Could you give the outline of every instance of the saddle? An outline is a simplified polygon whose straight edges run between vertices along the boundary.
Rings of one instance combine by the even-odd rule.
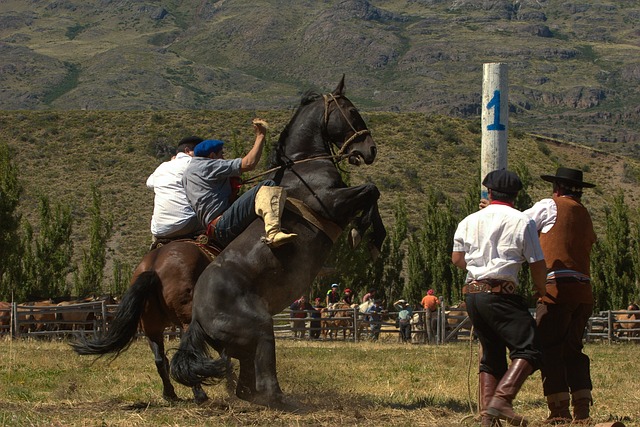
[[[191,243],[199,247],[202,252],[212,261],[216,256],[220,254],[223,249],[223,247],[213,240],[208,238],[205,234],[196,234],[189,236],[185,236],[169,239],[157,239],[153,241],[150,247],[150,251],[161,247],[171,242],[186,242]]]

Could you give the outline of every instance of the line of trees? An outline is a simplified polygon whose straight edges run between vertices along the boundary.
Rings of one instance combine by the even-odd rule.
[[[310,296],[324,297],[331,283],[339,283],[343,289],[349,287],[361,296],[373,287],[388,305],[402,297],[414,304],[420,301],[427,289],[433,289],[450,304],[461,301],[465,272],[453,266],[450,260],[454,232],[460,220],[478,208],[479,180],[465,192],[453,199],[437,189],[426,189],[422,204],[414,207],[420,211],[418,224],[409,224],[406,202],[400,197],[396,200],[393,212],[393,221],[379,256],[372,262],[370,248],[364,243],[354,250],[348,246],[347,229],[330,254],[327,272],[314,281]],[[70,207],[40,196],[38,200],[38,225],[34,226],[18,214],[21,190],[17,168],[13,165],[7,145],[0,143],[0,299],[21,301],[69,295],[82,296],[104,293],[104,274],[108,241],[112,235],[113,221],[102,210],[102,197],[96,185],[92,186],[90,216],[89,247],[82,250],[80,265],[72,264],[74,247],[72,239],[73,218]],[[592,277],[597,310],[623,308],[640,297],[640,212],[629,209],[621,192],[614,195],[606,209],[604,222],[592,254]],[[109,292],[118,295],[126,289],[132,273],[131,266],[115,260]],[[516,202],[516,207],[522,211],[534,203],[527,191],[533,180],[526,166],[518,163],[514,168],[525,185]],[[531,295],[533,287],[529,277],[528,268],[524,268],[520,276],[522,295]]]
[[[96,185],[92,186],[90,215],[91,219],[89,249],[83,249],[80,265],[73,264],[74,245],[72,238],[73,222],[72,207],[58,202],[53,202],[45,195],[38,196],[38,223],[34,225],[20,215],[18,209],[23,188],[19,180],[18,171],[12,161],[7,144],[0,144],[0,300],[28,301],[69,296],[83,297],[103,294],[103,274],[106,261],[107,244],[112,232],[113,222],[109,215],[103,214],[101,195]],[[128,266],[115,263],[114,279],[110,291],[120,293],[127,285],[131,274]]]

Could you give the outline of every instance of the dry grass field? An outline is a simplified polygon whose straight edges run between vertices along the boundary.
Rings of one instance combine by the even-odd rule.
[[[477,344],[462,343],[440,346],[406,345],[397,344],[393,335],[377,343],[314,342],[282,340],[277,341],[279,381],[287,397],[289,410],[271,409],[253,405],[229,396],[223,384],[205,387],[211,400],[199,407],[188,400],[191,396],[190,390],[181,386],[176,389],[183,402],[169,404],[162,399],[160,385],[151,354],[144,340],[136,341],[130,349],[113,362],[83,358],[74,354],[65,342],[0,340],[0,426],[217,426],[222,425],[287,426],[434,426],[475,425],[470,416],[476,411],[477,366]],[[640,426],[640,398],[636,382],[638,346],[631,344],[587,344],[586,350],[592,359],[595,405],[593,409],[594,424],[616,420],[624,422],[626,426]],[[528,380],[515,401],[516,409],[527,414],[533,425],[541,425],[546,415],[546,406],[541,393],[540,376],[538,372]],[[177,341],[171,341],[168,348],[177,346]]]

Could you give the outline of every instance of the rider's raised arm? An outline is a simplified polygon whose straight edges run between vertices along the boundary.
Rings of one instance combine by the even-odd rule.
[[[253,123],[254,130],[256,136],[254,144],[250,151],[242,158],[241,172],[246,172],[255,169],[259,162],[262,154],[267,128],[266,122],[256,119]]]

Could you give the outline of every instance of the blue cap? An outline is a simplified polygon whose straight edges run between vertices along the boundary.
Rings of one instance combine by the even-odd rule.
[[[223,149],[224,142],[220,140],[204,140],[196,145],[194,149],[194,155],[200,157],[208,157],[212,152],[217,154]]]
[[[339,285],[335,283],[331,285],[331,288],[338,288],[339,286]]]

